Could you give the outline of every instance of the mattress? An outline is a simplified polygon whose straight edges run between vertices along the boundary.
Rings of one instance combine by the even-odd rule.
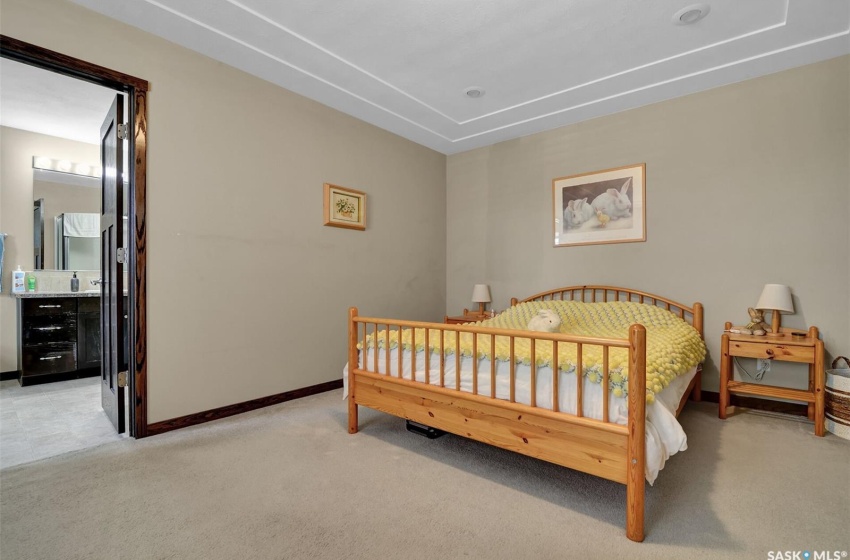
[[[687,436],[675,416],[679,402],[697,371],[697,366],[671,380],[667,386],[657,393],[654,402],[646,402],[646,480],[652,484],[670,456],[687,449]],[[479,358],[477,368],[477,386],[479,395],[508,400],[510,391],[509,362],[496,360],[496,389],[491,386],[490,361],[486,358]],[[584,376],[582,388],[582,412],[585,417],[602,420],[602,388],[600,383],[595,383]],[[574,415],[576,411],[576,378],[574,371],[559,371],[559,411]],[[536,367],[536,407],[552,410],[552,369],[548,365]],[[529,364],[517,363],[515,367],[515,401],[524,404],[530,404],[530,380],[531,368]],[[628,419],[627,398],[614,396],[609,390],[609,421],[625,426]],[[377,348],[378,373],[398,376],[398,348],[391,348],[389,357],[390,371],[386,371],[386,353],[384,348]],[[460,390],[469,393],[473,392],[472,356],[462,356],[460,364]],[[455,360],[452,356],[445,359],[444,387],[457,390]],[[436,386],[440,384],[439,353],[431,352],[429,383]],[[414,381],[425,383],[425,349],[416,352],[417,369]],[[402,357],[402,378],[412,380],[410,349],[404,349]],[[366,360],[370,369],[375,365],[374,347],[367,349]],[[344,396],[347,396],[348,365],[343,369]]]

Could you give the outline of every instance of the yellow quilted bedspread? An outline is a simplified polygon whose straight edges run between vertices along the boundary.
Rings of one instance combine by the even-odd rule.
[[[487,327],[523,330],[540,309],[551,309],[558,313],[562,322],[559,332],[577,335],[623,339],[628,337],[628,328],[636,322],[647,328],[647,402],[653,402],[656,395],[674,379],[690,370],[705,358],[706,348],[698,332],[686,322],[666,309],[652,305],[628,302],[587,303],[568,301],[546,301],[521,303],[480,324]],[[618,397],[627,395],[628,379],[628,350],[612,347],[609,352],[609,380],[613,393]],[[602,383],[602,346],[584,345],[582,354],[583,374],[590,382]],[[575,373],[577,348],[576,344],[558,343],[558,362],[560,370],[567,373]],[[537,367],[552,366],[553,343],[545,341],[537,341],[535,351]],[[516,338],[514,355],[517,362],[530,364],[530,340]],[[506,361],[510,359],[509,337],[495,337],[495,355],[497,360]],[[479,360],[490,356],[491,335],[478,335],[477,346]],[[460,353],[464,356],[472,356],[472,333],[460,333]],[[448,332],[444,344],[446,355],[456,352],[454,332]],[[416,351],[424,351],[424,329],[415,329]],[[430,351],[440,353],[440,338],[432,332],[429,341]],[[402,348],[409,351],[411,343],[411,331],[407,328],[402,336]],[[398,335],[396,331],[390,331],[390,348],[398,347]],[[377,336],[379,349],[385,346],[385,331],[380,331]],[[373,347],[374,335],[367,337],[367,346]]]

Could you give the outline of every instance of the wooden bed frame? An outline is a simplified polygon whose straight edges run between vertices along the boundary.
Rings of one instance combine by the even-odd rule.
[[[357,316],[357,307],[349,309],[348,398],[349,433],[358,432],[358,406],[362,405],[419,423],[621,483],[627,486],[626,513],[626,535],[633,541],[644,540],[646,381],[646,329],[638,324],[630,326],[628,339],[596,338],[563,334],[489,328],[475,324],[455,325]],[[491,336],[491,350],[495,336],[510,337],[510,400],[505,400],[477,394],[478,360],[472,360],[472,393],[445,387],[445,360],[456,360],[456,387],[460,386],[460,355],[448,356],[440,351],[440,386],[430,384],[430,353],[426,351],[424,360],[425,384],[378,372],[378,352],[373,352],[373,363],[367,363],[367,352],[358,353],[357,345],[380,328],[387,329],[387,344],[390,330],[424,329],[426,347],[433,336],[437,341],[454,335],[457,348],[461,333],[475,333],[480,336]],[[533,365],[536,341],[554,341],[552,372],[557,372],[557,344],[577,344],[578,370],[582,368],[583,345],[602,346],[603,364],[603,420],[582,417],[582,376],[577,376],[577,415],[558,411],[558,375],[553,375],[553,411],[535,406],[537,367],[532,368],[530,406],[515,402],[515,373],[514,342],[516,338],[529,339]],[[590,302],[631,301],[664,307],[690,323],[703,337],[703,307],[699,302],[690,307],[653,294],[617,287],[589,285],[560,288],[534,295],[521,301],[570,300]],[[625,426],[610,422],[608,416],[608,357],[610,348],[627,348],[629,357],[628,402],[628,422]],[[690,394],[694,401],[700,400],[701,365],[684,394],[676,412],[677,417]],[[417,372],[416,353],[411,351],[404,359],[412,362],[411,371]],[[491,381],[495,386],[495,358],[489,354]],[[403,352],[398,352],[398,372],[402,370]],[[477,337],[473,337],[473,354],[477,354]],[[387,352],[385,372],[391,371]],[[512,306],[520,302],[512,298]]]

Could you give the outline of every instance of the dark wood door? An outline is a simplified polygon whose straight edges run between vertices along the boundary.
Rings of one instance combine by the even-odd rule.
[[[123,238],[123,134],[119,134],[123,123],[124,107],[123,96],[118,93],[101,128],[102,194],[101,237],[101,346],[103,353],[101,364],[101,378],[102,407],[119,433],[125,432],[125,405],[124,389],[119,382],[119,374],[123,371],[121,367],[126,361],[124,355],[124,310],[123,263],[119,262],[118,254]]]

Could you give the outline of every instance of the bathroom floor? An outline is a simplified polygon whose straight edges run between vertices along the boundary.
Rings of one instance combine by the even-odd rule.
[[[128,436],[118,434],[101,408],[100,383],[99,376],[80,379],[23,387],[16,380],[0,381],[0,468],[4,468],[120,440]]]

